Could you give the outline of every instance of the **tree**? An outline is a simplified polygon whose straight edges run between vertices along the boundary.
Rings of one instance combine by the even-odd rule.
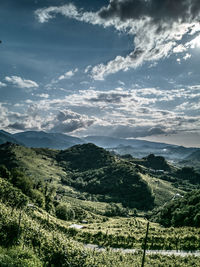
[[[56,215],[59,219],[66,220],[70,220],[74,219],[75,215],[75,214],[71,206],[72,205],[68,205],[63,203],[61,204],[59,204],[56,208]]]

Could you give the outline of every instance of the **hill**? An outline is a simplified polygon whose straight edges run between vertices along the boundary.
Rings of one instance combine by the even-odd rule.
[[[21,142],[28,147],[36,147],[40,148],[41,147],[45,148],[60,149],[65,149],[72,146],[76,144],[80,144],[84,143],[84,141],[78,138],[59,133],[48,133],[41,131],[28,131],[19,133],[13,135],[14,137],[17,141]]]
[[[92,244],[107,247],[143,249],[147,220],[140,217],[146,215],[154,206],[162,210],[160,206],[164,204],[163,209],[177,196],[184,195],[184,191],[177,189],[174,185],[176,169],[165,172],[153,172],[147,167],[134,162],[131,156],[122,158],[111,154],[104,149],[91,144],[76,145],[63,151],[44,148],[29,148],[15,144],[7,143],[0,146],[0,266],[21,266],[25,267],[48,266],[67,266],[71,267],[88,266],[133,266],[133,255],[110,249],[103,252],[88,249],[82,244]],[[199,248],[199,229],[190,227],[180,228],[165,228],[151,222],[147,245],[148,249],[177,250],[195,250]],[[184,220],[191,214],[191,225],[198,223],[199,197],[198,191],[194,191],[183,201],[190,201],[177,206],[176,210],[171,209],[174,217],[179,218],[179,211],[185,215],[180,218]],[[189,257],[186,264],[181,258],[154,255],[146,257],[146,265],[151,266],[172,265],[183,266],[197,266],[199,261],[194,257]],[[134,264],[140,265],[142,256],[139,251],[134,256]],[[179,170],[179,175],[184,174],[184,170]],[[184,205],[189,207],[185,213]],[[165,160],[157,161],[167,164]]]
[[[87,143],[89,144],[77,145],[76,145],[66,150],[60,151],[57,156],[56,158],[58,162],[63,162],[67,163],[68,167],[72,169],[83,171],[83,170],[96,169],[103,167],[110,164],[114,161],[114,157],[108,152],[104,149],[97,146],[91,143]]]
[[[182,166],[188,166],[193,167],[200,172],[200,151],[198,150],[196,151],[195,151],[188,156],[184,159],[179,162],[179,165]]]
[[[188,193],[183,196],[179,196],[179,197],[166,204],[159,212],[156,217],[156,221],[167,227],[174,226],[174,227],[187,226],[194,226],[198,227],[200,224],[200,190],[195,190],[193,191]]]
[[[122,155],[129,154],[137,158],[141,158],[145,157],[150,154],[154,154],[157,156],[161,156],[166,158],[167,160],[174,161],[178,164],[182,160],[191,155],[193,152],[200,151],[200,149],[196,148],[186,148],[186,147],[167,144],[136,139],[130,139],[120,138],[105,136],[89,136],[82,138],[80,138],[59,133],[49,133],[41,131],[29,131],[12,134],[8,133],[4,131],[0,131],[0,143],[11,142],[20,144],[24,145],[28,147],[40,148],[65,149],[78,144],[91,143],[104,148],[109,151]],[[187,162],[192,166],[192,161],[188,160]],[[181,162],[180,165],[184,165]]]
[[[18,144],[23,144],[23,142],[18,141],[13,135],[5,131],[1,130],[0,131],[0,144],[7,143],[5,142],[10,142]]]
[[[16,266],[31,267],[54,266],[79,267],[82,266],[87,267],[94,266],[98,267],[105,266],[117,266],[126,267],[133,266],[133,258],[134,260],[134,265],[140,266],[142,257],[140,251],[143,247],[143,239],[146,228],[146,221],[142,218],[106,217],[90,212],[91,218],[84,227],[80,217],[76,218],[72,217],[65,220],[61,220],[30,202],[30,199],[19,190],[12,186],[12,184],[4,179],[0,178],[0,262],[1,266]],[[198,229],[192,228],[164,228],[155,223],[151,223],[149,236],[147,244],[149,249],[182,249],[189,250],[198,248],[199,240]],[[146,260],[147,266],[174,266],[174,265],[187,267],[192,266],[198,266],[199,260],[197,257],[191,256],[187,258],[183,257],[155,255],[147,255]],[[138,253],[132,254],[127,254],[120,250],[114,251],[109,247],[131,248],[138,249]],[[88,248],[82,244],[91,244],[91,243],[110,248],[102,252],[98,250]],[[84,228],[78,229],[72,228],[72,225],[78,225]],[[79,201],[73,207],[74,210],[83,201]],[[72,202],[65,203],[69,211]],[[60,203],[56,206],[59,207],[64,204]],[[88,202],[84,204],[87,208]],[[102,205],[98,203],[101,209]],[[177,243],[177,236],[179,237]]]
[[[50,187],[54,188],[55,193],[61,196],[65,195],[89,199],[92,198],[99,201],[122,203],[124,206],[142,209],[148,209],[154,207],[154,198],[148,185],[141,177],[133,165],[126,161],[121,160],[113,156],[107,151],[92,144],[77,145],[68,149],[63,151],[46,149],[34,149],[28,148],[14,144],[7,143],[0,146],[0,163],[6,166],[10,172],[14,168],[18,168],[22,174],[26,176],[26,179],[22,176],[21,180],[30,180],[32,189],[39,187],[42,191],[46,181],[50,181]],[[33,194],[30,188],[29,195]],[[21,182],[17,182],[22,186]]]
[[[10,172],[14,168],[20,169],[31,181],[33,187],[40,188],[45,187],[48,183],[58,198],[68,197],[111,203],[109,202],[121,203],[124,207],[137,208],[143,210],[150,209],[155,206],[161,205],[172,198],[177,193],[184,192],[185,189],[190,190],[191,185],[186,181],[178,178],[182,172],[177,173],[163,158],[155,157],[153,162],[154,166],[150,164],[149,156],[145,159],[121,158],[111,154],[108,151],[93,144],[76,145],[66,150],[55,150],[43,148],[29,148],[14,144],[7,143],[0,146],[0,163],[6,166]],[[169,171],[161,171],[163,167]],[[152,167],[156,167],[156,171],[153,171]]]

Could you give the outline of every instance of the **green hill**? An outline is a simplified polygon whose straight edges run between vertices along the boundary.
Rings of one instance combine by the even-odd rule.
[[[110,164],[114,161],[114,159],[109,152],[102,148],[98,147],[91,143],[87,143],[89,144],[77,145],[76,145],[66,150],[60,151],[57,155],[56,159],[58,162],[62,162],[62,165],[74,170],[85,171],[83,170],[96,169],[106,166]]]
[[[33,149],[13,144],[8,143],[0,146],[0,163],[6,166],[8,170],[13,172],[13,168],[17,168],[17,173],[19,172],[22,181],[30,182],[29,196],[33,195],[35,189],[45,195],[44,190],[47,183],[51,189],[48,191],[54,191],[54,195],[61,197],[66,196],[76,197],[84,199],[92,199],[98,201],[121,203],[127,207],[142,209],[151,209],[154,205],[154,198],[152,195],[151,189],[146,182],[142,178],[133,165],[126,161],[117,159],[105,150],[92,144],[77,145],[64,151],[45,149]],[[21,184],[21,189],[23,185],[20,181],[13,181],[14,184]],[[44,206],[47,204],[44,196],[42,202]]]
[[[150,161],[150,156],[146,159],[121,158],[112,155],[107,151],[93,144],[76,145],[66,150],[56,150],[41,148],[29,148],[14,144],[7,143],[0,146],[0,165],[5,165],[10,172],[15,168],[19,169],[30,183],[32,188],[44,193],[46,183],[51,189],[48,190],[55,192],[53,197],[62,198],[67,196],[74,198],[105,202],[112,203],[110,202],[121,203],[124,207],[135,208],[145,210],[151,209],[155,206],[161,205],[170,200],[175,194],[184,192],[184,188],[189,184],[183,185],[183,180],[181,176],[181,170],[177,171],[176,177],[179,177],[181,191],[177,187],[177,179],[171,176],[170,172],[165,173],[163,172],[153,172],[151,168],[145,167]],[[168,168],[168,163],[162,158],[153,156],[153,163],[159,170],[163,166]],[[45,196],[43,199],[41,205],[45,206]]]

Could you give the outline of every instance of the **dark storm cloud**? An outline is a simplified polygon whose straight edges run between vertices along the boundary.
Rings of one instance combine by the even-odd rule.
[[[161,135],[168,134],[169,132],[168,130],[167,132],[164,126],[150,127],[152,128],[145,126],[138,126],[134,127],[126,126],[119,125],[114,128],[112,132],[112,136],[114,136],[124,138],[134,138],[150,136],[157,135]],[[171,131],[170,133],[172,133]]]
[[[75,120],[71,119],[73,120],[64,121],[60,123],[56,123],[56,125],[52,128],[51,129],[52,132],[56,132],[67,133],[73,132],[79,129],[83,129],[88,127],[93,124],[93,121],[91,120]]]
[[[91,102],[97,102],[114,103],[119,103],[121,102],[123,98],[128,98],[132,96],[130,94],[118,93],[101,93],[96,97],[94,97],[89,100]]]
[[[71,119],[80,119],[81,117],[81,115],[77,113],[67,110],[63,110],[65,111],[59,111],[58,115],[57,116],[58,121],[63,121]]]
[[[80,129],[84,129],[88,127],[94,123],[94,121],[93,119],[89,119],[88,116],[77,113],[70,110],[61,110],[63,111],[59,111],[54,121],[49,123],[53,123],[53,127],[51,127],[50,131],[54,132],[58,132],[67,133],[73,132]]]
[[[99,13],[100,16],[105,19],[113,17],[118,17],[122,20],[131,19],[139,19],[143,17],[150,17],[153,22],[167,21],[165,22],[176,21],[182,22],[191,21],[197,19],[199,20],[200,6],[200,0],[122,0],[110,0],[109,6],[101,9]]]
[[[6,127],[11,128],[17,130],[26,130],[26,125],[24,123],[14,122],[16,123],[10,124]]]

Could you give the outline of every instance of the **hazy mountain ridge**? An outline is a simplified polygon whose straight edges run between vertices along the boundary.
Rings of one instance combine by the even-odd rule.
[[[22,144],[28,147],[43,148],[62,149],[62,150],[73,146],[78,144],[91,143],[121,155],[129,154],[137,158],[142,158],[150,154],[154,154],[157,156],[162,156],[169,160],[178,162],[184,160],[190,163],[190,155],[194,153],[193,157],[197,157],[197,159],[193,158],[194,160],[198,160],[198,155],[200,148],[191,148],[180,146],[163,143],[151,142],[143,140],[133,139],[126,139],[113,137],[103,136],[89,136],[81,138],[76,137],[59,133],[48,133],[40,131],[29,131],[13,134],[4,131],[0,131],[0,143],[10,142]]]
[[[34,131],[26,131],[28,132],[24,132],[18,133],[13,135],[17,140],[23,142],[26,146],[31,147],[41,147],[46,148],[61,149],[65,149],[72,146],[76,144],[81,144],[85,142],[83,140],[76,137],[74,137],[59,133],[48,133],[41,131],[40,132]]]
[[[0,144],[2,144],[6,142],[10,142],[18,144],[24,144],[18,140],[11,134],[5,131],[1,130],[0,131]]]

